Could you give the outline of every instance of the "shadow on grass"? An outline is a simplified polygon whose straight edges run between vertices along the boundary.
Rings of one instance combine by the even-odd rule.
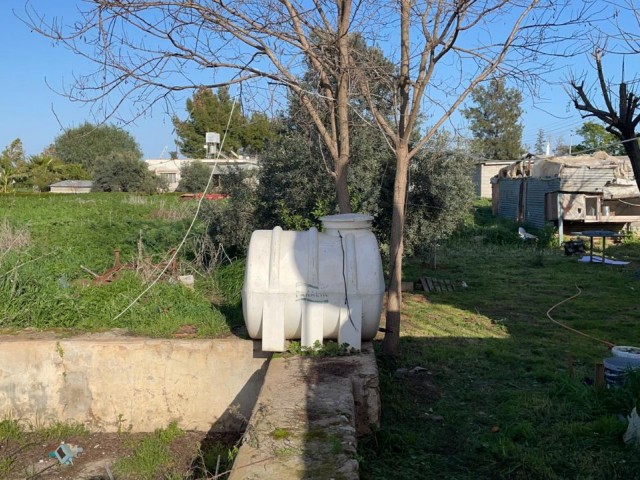
[[[359,443],[361,479],[447,478],[460,479],[498,479],[637,478],[640,462],[637,451],[625,445],[621,438],[627,426],[624,418],[640,397],[638,393],[594,388],[595,365],[610,354],[606,345],[561,328],[546,317],[547,309],[577,292],[576,285],[583,291],[579,297],[554,309],[553,317],[590,335],[621,345],[640,345],[637,298],[640,283],[634,274],[638,266],[618,267],[582,264],[556,250],[544,251],[544,263],[538,264],[534,250],[507,246],[451,246],[442,256],[442,269],[431,271],[415,266],[410,275],[427,275],[469,285],[452,292],[435,292],[405,295],[400,357],[379,359],[383,413],[381,429]]]
[[[566,356],[557,356],[540,346],[525,354],[520,351],[532,342],[520,343],[517,339],[433,338],[404,337],[401,342],[403,354],[398,359],[379,358],[382,405],[382,421],[380,429],[371,436],[361,440],[359,446],[361,479],[443,478],[468,479],[525,478],[532,479],[592,478],[596,479],[635,478],[640,468],[638,453],[621,441],[627,424],[619,417],[629,414],[633,401],[628,393],[594,388],[593,383],[594,370],[591,361],[575,362],[570,376]]]

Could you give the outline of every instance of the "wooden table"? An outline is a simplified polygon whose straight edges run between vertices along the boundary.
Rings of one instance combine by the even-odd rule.
[[[602,238],[602,258],[601,263],[605,265],[605,257],[606,238],[623,238],[625,234],[621,234],[613,231],[605,230],[588,230],[590,231],[577,232],[573,235],[589,237],[590,241],[590,263],[594,263],[593,256],[593,245],[595,237]]]

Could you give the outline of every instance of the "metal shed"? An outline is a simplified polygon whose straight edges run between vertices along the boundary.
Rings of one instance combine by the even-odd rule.
[[[585,224],[591,228],[622,229],[640,221],[640,192],[637,187],[628,157],[612,157],[603,152],[597,152],[592,155],[533,158],[516,162],[502,169],[492,180],[493,192],[492,199],[494,214],[533,225],[540,228],[552,222],[562,231],[569,232],[585,228]]]

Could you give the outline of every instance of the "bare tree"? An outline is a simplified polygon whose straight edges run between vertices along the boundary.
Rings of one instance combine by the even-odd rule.
[[[579,32],[571,28],[586,20],[590,2],[578,2],[577,10],[572,10],[571,3],[540,0],[526,1],[496,0],[492,1],[398,0],[399,59],[399,74],[389,86],[395,94],[397,116],[391,119],[380,112],[376,96],[365,77],[359,84],[377,123],[387,137],[396,157],[392,227],[390,245],[390,272],[383,353],[394,355],[399,352],[403,237],[408,172],[412,160],[438,131],[478,85],[489,78],[509,76],[524,86],[534,89],[538,80],[550,67],[552,57],[572,55]],[[419,132],[419,123],[427,115],[432,124],[424,130]]]
[[[86,0],[81,20],[66,27],[59,21],[47,22],[30,8],[27,21],[34,29],[96,63],[97,68],[93,75],[79,76],[67,95],[74,100],[98,102],[107,117],[122,107],[124,98],[136,101],[145,109],[176,91],[202,86],[217,87],[261,79],[286,87],[306,109],[330,154],[340,211],[350,211],[346,176],[349,159],[349,108],[354,109],[363,119],[377,124],[396,157],[390,257],[390,280],[384,353],[398,354],[399,348],[403,239],[407,177],[411,161],[453,114],[476,86],[492,77],[510,76],[522,85],[535,90],[536,81],[550,66],[550,57],[569,55],[581,33],[570,28],[583,20],[591,0],[576,1],[577,11],[573,11],[569,0],[311,0]],[[359,56],[372,49],[353,48],[354,35],[369,45],[385,46],[378,54],[364,59]],[[312,70],[317,83],[312,93],[302,79],[304,70]],[[397,69],[390,73],[379,58],[390,56]],[[426,120],[429,124],[425,130],[420,124]]]
[[[95,71],[78,75],[63,93],[72,100],[91,103],[100,119],[117,117],[124,122],[143,115],[156,103],[171,101],[172,93],[204,87],[213,88],[258,80],[286,87],[307,111],[329,152],[332,162],[329,173],[335,182],[337,201],[341,212],[351,212],[347,184],[347,174],[349,159],[349,104],[352,93],[349,72],[351,62],[348,31],[356,26],[356,15],[367,9],[364,0],[316,0],[309,2],[294,0],[225,1],[219,0],[166,0],[156,1],[88,0],[78,14],[80,18],[67,25],[62,18],[46,19],[27,3],[25,21],[35,31],[65,46],[94,64]],[[309,86],[301,79],[306,70],[314,71],[317,84]],[[121,112],[127,101],[135,105],[138,110]]]
[[[576,109],[580,110],[582,118],[595,117],[607,125],[606,130],[620,140],[626,153],[630,160],[637,185],[640,189],[640,145],[635,130],[640,122],[640,112],[638,108],[640,99],[633,89],[629,89],[628,84],[624,79],[618,84],[612,84],[606,80],[602,61],[604,50],[596,47],[592,53],[596,68],[598,90],[596,95],[600,97],[604,103],[604,108],[600,108],[590,99],[585,87],[585,76],[578,79],[574,78],[569,80],[570,88],[568,92]],[[613,90],[613,85],[618,85],[617,93]]]
[[[613,9],[612,16],[612,22],[618,32],[612,33],[611,25],[607,25],[606,30],[600,32],[600,37],[610,39],[623,49],[628,53],[640,53],[640,7],[636,0],[607,0]]]

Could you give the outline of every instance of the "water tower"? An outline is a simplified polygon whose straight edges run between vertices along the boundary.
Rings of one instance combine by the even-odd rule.
[[[205,139],[206,143],[204,147],[206,149],[206,153],[205,158],[209,159],[215,157],[218,152],[220,144],[220,134],[215,132],[206,132]]]

